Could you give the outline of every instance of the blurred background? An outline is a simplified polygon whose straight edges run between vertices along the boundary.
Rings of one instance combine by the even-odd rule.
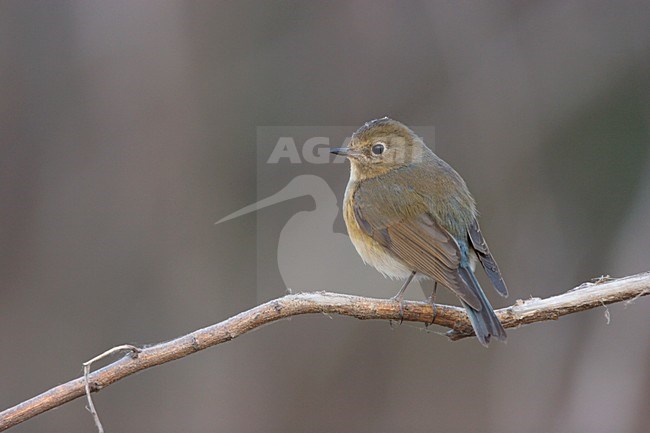
[[[507,301],[486,290],[497,308],[531,296],[547,297],[601,275],[624,276],[650,269],[650,4],[644,1],[350,2],[193,2],[69,1],[45,2],[4,0],[0,4],[0,344],[0,410],[80,375],[82,361],[123,342],[141,345],[164,341],[224,319],[286,291],[279,277],[259,282],[257,218],[272,216],[282,222],[315,206],[306,196],[215,226],[213,222],[259,199],[260,167],[258,126],[356,125],[385,114],[411,125],[434,125],[436,151],[463,175],[479,204],[483,231],[511,289]],[[391,330],[386,322],[314,315],[279,322],[225,344],[127,378],[95,395],[95,403],[107,431],[360,432],[436,431],[457,432],[648,432],[650,396],[650,298],[620,304],[510,331],[508,345],[494,344],[486,351],[474,338],[454,343],[407,322]],[[82,398],[14,427],[15,432],[96,431]],[[321,275],[324,264],[314,263],[313,284],[293,290],[322,288],[351,293],[372,289],[375,280],[365,267],[343,287]],[[348,174],[348,164],[326,164],[339,207]],[[316,250],[320,240],[306,227],[302,238]],[[392,295],[398,285],[390,281],[376,296]],[[339,213],[330,230],[345,233]],[[421,290],[409,289],[407,298],[422,299]]]

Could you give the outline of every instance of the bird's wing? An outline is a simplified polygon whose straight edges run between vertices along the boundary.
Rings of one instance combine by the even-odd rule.
[[[465,302],[477,311],[482,310],[482,304],[475,291],[461,276],[459,272],[461,253],[457,243],[449,232],[436,223],[432,217],[426,212],[416,217],[390,223],[385,220],[385,215],[379,216],[372,211],[366,212],[355,206],[354,213],[357,223],[362,230],[417,272],[429,276],[450,289]],[[376,224],[381,220],[386,224]],[[378,216],[376,221],[372,216]]]
[[[504,297],[508,297],[508,291],[498,266],[490,252],[486,242],[483,237],[480,228],[476,219],[475,219],[468,229],[468,233],[470,240],[485,271],[498,293]]]

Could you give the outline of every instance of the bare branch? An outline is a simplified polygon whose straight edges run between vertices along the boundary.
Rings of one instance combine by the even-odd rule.
[[[295,315],[317,313],[345,315],[360,319],[399,320],[400,310],[398,303],[391,300],[377,299],[326,292],[290,294],[255,307],[219,323],[193,332],[170,341],[141,349],[138,354],[134,351],[107,366],[87,375],[87,383],[83,376],[60,385],[0,413],[0,431],[5,430],[30,418],[84,395],[86,382],[90,391],[96,392],[119,380],[139,371],[177,359],[218,344],[226,342],[260,326]],[[514,328],[540,321],[555,320],[564,315],[623,301],[629,301],[650,294],[650,271],[638,275],[617,279],[600,278],[596,283],[586,283],[563,294],[544,299],[534,298],[524,301],[519,300],[514,305],[496,311],[505,328]],[[448,335],[451,340],[461,339],[472,335],[472,329],[463,308],[444,305],[436,305],[437,313],[433,323],[450,329]],[[431,305],[421,302],[404,301],[404,321],[430,323],[434,319]]]

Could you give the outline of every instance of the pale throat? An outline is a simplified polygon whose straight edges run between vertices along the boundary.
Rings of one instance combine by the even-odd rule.
[[[391,167],[387,167],[376,164],[375,165],[372,170],[368,170],[368,168],[363,169],[359,169],[360,163],[350,160],[350,182],[355,182],[377,177],[387,173],[391,171]]]
[[[350,180],[351,182],[355,182],[359,180],[359,174],[358,170],[357,165],[356,163],[351,161],[350,168]]]

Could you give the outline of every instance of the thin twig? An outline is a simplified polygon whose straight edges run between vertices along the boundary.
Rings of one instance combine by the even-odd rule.
[[[316,313],[345,315],[361,319],[400,320],[400,307],[396,301],[324,292],[290,294],[255,307],[219,323],[163,343],[141,349],[137,356],[126,356],[98,370],[60,385],[0,413],[0,431],[5,430],[30,418],[84,395],[87,389],[91,392],[96,392],[115,382],[139,371],[177,359],[218,344],[226,342],[260,326],[291,316]],[[541,321],[557,319],[561,316],[617,302],[626,301],[650,294],[650,271],[637,275],[623,278],[584,284],[575,289],[560,295],[544,299],[519,300],[512,306],[497,310],[496,314],[506,328],[514,328]],[[403,320],[407,321],[436,324],[451,329],[447,334],[452,341],[472,336],[472,329],[463,308],[445,305],[437,305],[435,318],[431,305],[425,302],[403,301]],[[139,349],[128,348],[135,352]]]
[[[129,344],[115,347],[106,351],[99,355],[83,363],[84,379],[84,388],[88,403],[88,409],[92,416],[99,433],[104,433],[104,430],[92,400],[89,377],[90,373],[90,369],[93,363],[119,352],[129,351],[136,357],[142,350]]]

